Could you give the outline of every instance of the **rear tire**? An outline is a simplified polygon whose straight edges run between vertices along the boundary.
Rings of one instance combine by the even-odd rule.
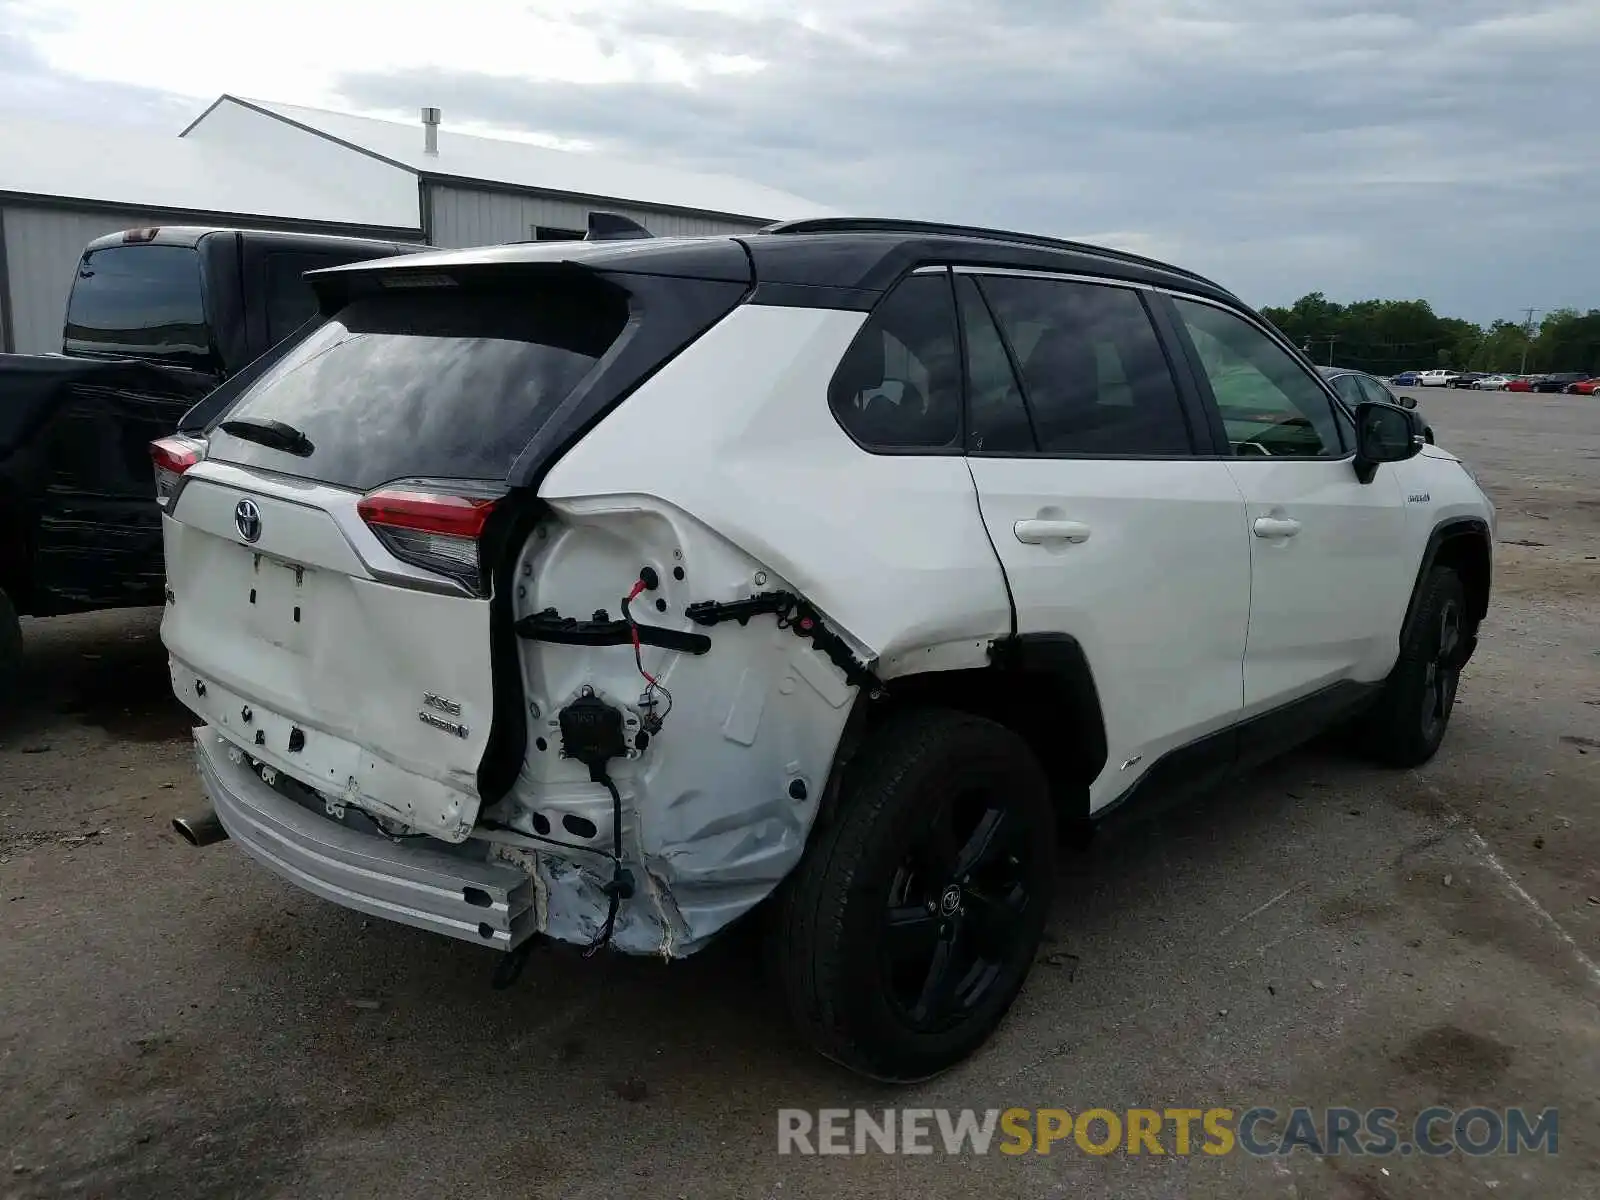
[[[1016,999],[1039,948],[1055,880],[1055,821],[1045,774],[1024,740],[1006,727],[975,716],[946,710],[918,710],[891,718],[858,753],[848,772],[834,820],[824,827],[780,895],[769,945],[775,976],[802,1036],[823,1055],[871,1079],[901,1083],[926,1079],[960,1063],[986,1042]]]
[[[1469,631],[1463,584],[1453,569],[1434,566],[1424,578],[1417,602],[1416,619],[1377,702],[1366,716],[1361,730],[1366,751],[1385,765],[1413,768],[1430,760],[1442,743],[1454,705]]]
[[[20,621],[15,608],[4,590],[0,590],[0,701],[15,694],[20,675],[23,651]]]

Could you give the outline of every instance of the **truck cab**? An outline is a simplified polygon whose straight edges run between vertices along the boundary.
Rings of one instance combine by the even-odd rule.
[[[302,275],[321,268],[383,258],[422,248],[404,243],[293,232],[166,226],[125,230],[91,242],[82,253],[66,308],[61,351],[50,355],[0,355],[0,685],[19,665],[21,653],[20,615],[47,616],[95,609],[160,605],[164,597],[161,529],[148,444],[175,431],[184,413],[317,315],[316,297]]]
[[[408,252],[419,247],[400,243],[302,233],[186,227],[159,227],[124,231],[91,241],[81,258],[67,305],[62,354],[77,358],[132,358],[201,372],[221,381],[247,366],[316,313],[316,298],[302,277],[311,270]]]

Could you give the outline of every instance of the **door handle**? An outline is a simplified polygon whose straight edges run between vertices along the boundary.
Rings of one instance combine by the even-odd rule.
[[[1267,539],[1285,539],[1294,537],[1301,529],[1300,523],[1292,518],[1259,517],[1252,523],[1255,536]]]
[[[1076,521],[1045,519],[1027,519],[1015,521],[1013,534],[1020,543],[1035,545],[1062,541],[1075,544],[1081,544],[1089,539],[1092,530],[1086,525]]]

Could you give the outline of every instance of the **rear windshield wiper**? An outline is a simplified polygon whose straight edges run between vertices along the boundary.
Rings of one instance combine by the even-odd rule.
[[[286,423],[274,420],[263,420],[242,418],[222,422],[220,428],[228,434],[301,457],[309,457],[314,451],[314,446],[303,432]]]

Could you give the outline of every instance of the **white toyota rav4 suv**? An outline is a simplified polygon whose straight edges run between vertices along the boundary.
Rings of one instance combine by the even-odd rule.
[[[1062,833],[1135,798],[1214,783],[1339,721],[1360,724],[1369,752],[1397,766],[1424,763],[1439,747],[1490,591],[1493,510],[1465,466],[1425,440],[1412,411],[1376,403],[1345,410],[1301,354],[1233,295],[1195,274],[1120,252],[1006,232],[833,218],[776,226],[752,235],[505,246],[419,255],[313,273],[322,318],[189,416],[184,435],[155,444],[170,589],[162,631],[176,693],[195,714],[198,769],[213,811],[185,826],[198,841],[224,837],[295,884],[339,905],[504,951],[518,964],[535,936],[666,959],[691,954],[759,906],[793,1018],[822,1053],[880,1080],[926,1078],[976,1050],[1013,1003],[1041,943]]]

